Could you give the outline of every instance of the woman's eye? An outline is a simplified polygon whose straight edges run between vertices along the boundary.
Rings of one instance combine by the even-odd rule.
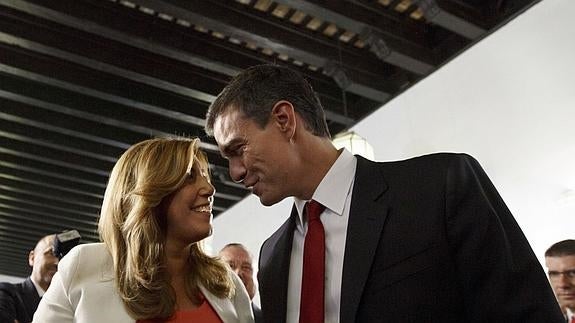
[[[188,181],[192,181],[192,182],[194,181],[196,177],[196,173],[194,169],[190,170],[187,176],[186,180]]]

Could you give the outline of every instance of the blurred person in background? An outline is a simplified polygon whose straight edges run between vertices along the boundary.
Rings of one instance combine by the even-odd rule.
[[[567,322],[571,323],[575,323],[575,240],[570,239],[558,242],[552,245],[545,253],[545,260],[548,271],[548,275],[553,289]]]
[[[59,259],[55,253],[54,246],[55,234],[45,236],[38,241],[34,249],[29,252],[28,258],[28,262],[32,269],[31,275],[22,282],[16,284],[4,283],[0,283],[0,323],[11,323],[15,322],[24,323],[28,323],[32,321],[33,315],[37,308],[41,298],[48,289],[57,270]]]
[[[210,180],[206,155],[199,149],[199,139],[159,138],[136,143],[122,155],[112,170],[105,194],[99,222],[99,233],[103,243],[87,244],[74,248],[61,262],[51,287],[41,301],[33,321],[40,323],[163,322],[254,322],[248,295],[240,279],[226,266],[217,259],[210,257],[203,251],[202,240],[212,233],[212,205],[215,192]]]
[[[219,253],[220,258],[227,263],[235,273],[239,276],[247,290],[249,296],[252,301],[252,309],[254,314],[255,322],[258,323],[263,322],[261,315],[261,310],[257,305],[253,303],[253,300],[257,290],[254,280],[253,262],[253,258],[251,254],[244,245],[237,243],[230,243],[222,248]]]

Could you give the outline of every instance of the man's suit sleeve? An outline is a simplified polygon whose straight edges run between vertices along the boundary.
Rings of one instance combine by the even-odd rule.
[[[12,323],[17,317],[16,301],[13,296],[12,293],[7,290],[10,289],[15,292],[13,287],[7,283],[1,283],[0,290],[0,323],[8,322]]]
[[[446,221],[448,241],[456,268],[456,278],[464,291],[465,310],[471,322],[562,322],[562,316],[546,277],[526,238],[499,194],[477,161],[468,155],[457,155],[451,160],[446,179]]]

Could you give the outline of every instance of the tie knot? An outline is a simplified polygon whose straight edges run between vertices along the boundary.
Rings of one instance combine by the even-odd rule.
[[[306,212],[308,217],[308,221],[316,220],[319,219],[320,215],[323,211],[325,208],[323,205],[318,202],[314,200],[310,200],[310,201],[306,203]]]

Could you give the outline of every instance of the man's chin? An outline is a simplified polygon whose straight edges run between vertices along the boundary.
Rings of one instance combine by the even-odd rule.
[[[271,206],[276,204],[280,202],[285,198],[283,197],[273,197],[267,196],[264,194],[258,196],[260,200],[260,203],[265,206]]]

